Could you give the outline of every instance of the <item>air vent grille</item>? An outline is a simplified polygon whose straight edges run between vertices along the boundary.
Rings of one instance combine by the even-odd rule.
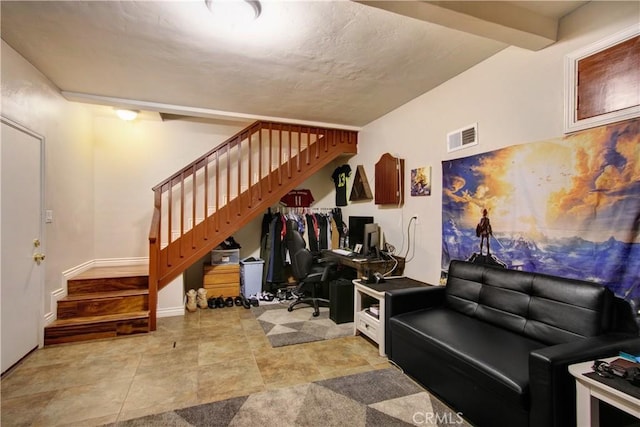
[[[448,152],[456,151],[465,148],[478,144],[477,122],[473,124],[447,134],[447,146]]]

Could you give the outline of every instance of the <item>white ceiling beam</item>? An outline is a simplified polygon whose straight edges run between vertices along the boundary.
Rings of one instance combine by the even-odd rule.
[[[512,2],[498,1],[358,1],[356,2],[398,14],[484,37],[534,51],[539,50],[552,44],[557,40],[558,20],[534,12],[518,6]]]
[[[163,113],[191,117],[195,117],[231,121],[264,121],[283,122],[291,124],[316,127],[320,127],[356,131],[361,131],[361,127],[348,125],[269,116],[249,114],[204,108],[184,106],[163,103],[144,101],[112,97],[83,93],[67,91],[61,91],[62,96],[69,101],[115,107],[120,108]]]

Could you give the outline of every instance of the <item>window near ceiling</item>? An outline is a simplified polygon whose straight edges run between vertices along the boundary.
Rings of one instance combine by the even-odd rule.
[[[577,119],[581,120],[632,107],[640,104],[640,35],[578,61],[577,102]]]
[[[608,38],[566,56],[565,69],[566,100],[565,105],[565,132],[571,132],[640,116],[640,54],[640,23]]]

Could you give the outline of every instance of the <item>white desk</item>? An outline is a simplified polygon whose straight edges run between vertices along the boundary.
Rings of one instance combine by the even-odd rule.
[[[576,383],[576,404],[577,426],[582,427],[590,426],[599,427],[599,406],[598,401],[603,401],[639,419],[640,419],[640,400],[634,397],[600,382],[583,375],[583,373],[592,372],[593,361],[569,365],[569,372],[575,377]],[[601,360],[609,362],[618,358],[617,356]]]

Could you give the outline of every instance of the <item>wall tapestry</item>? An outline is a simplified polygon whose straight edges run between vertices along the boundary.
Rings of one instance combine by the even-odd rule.
[[[637,302],[640,298],[640,119],[636,119],[589,130],[552,140],[513,146],[491,152],[443,162],[443,237],[442,268],[445,273],[452,259],[461,259],[497,265],[508,268],[592,281],[605,285],[617,295]]]

